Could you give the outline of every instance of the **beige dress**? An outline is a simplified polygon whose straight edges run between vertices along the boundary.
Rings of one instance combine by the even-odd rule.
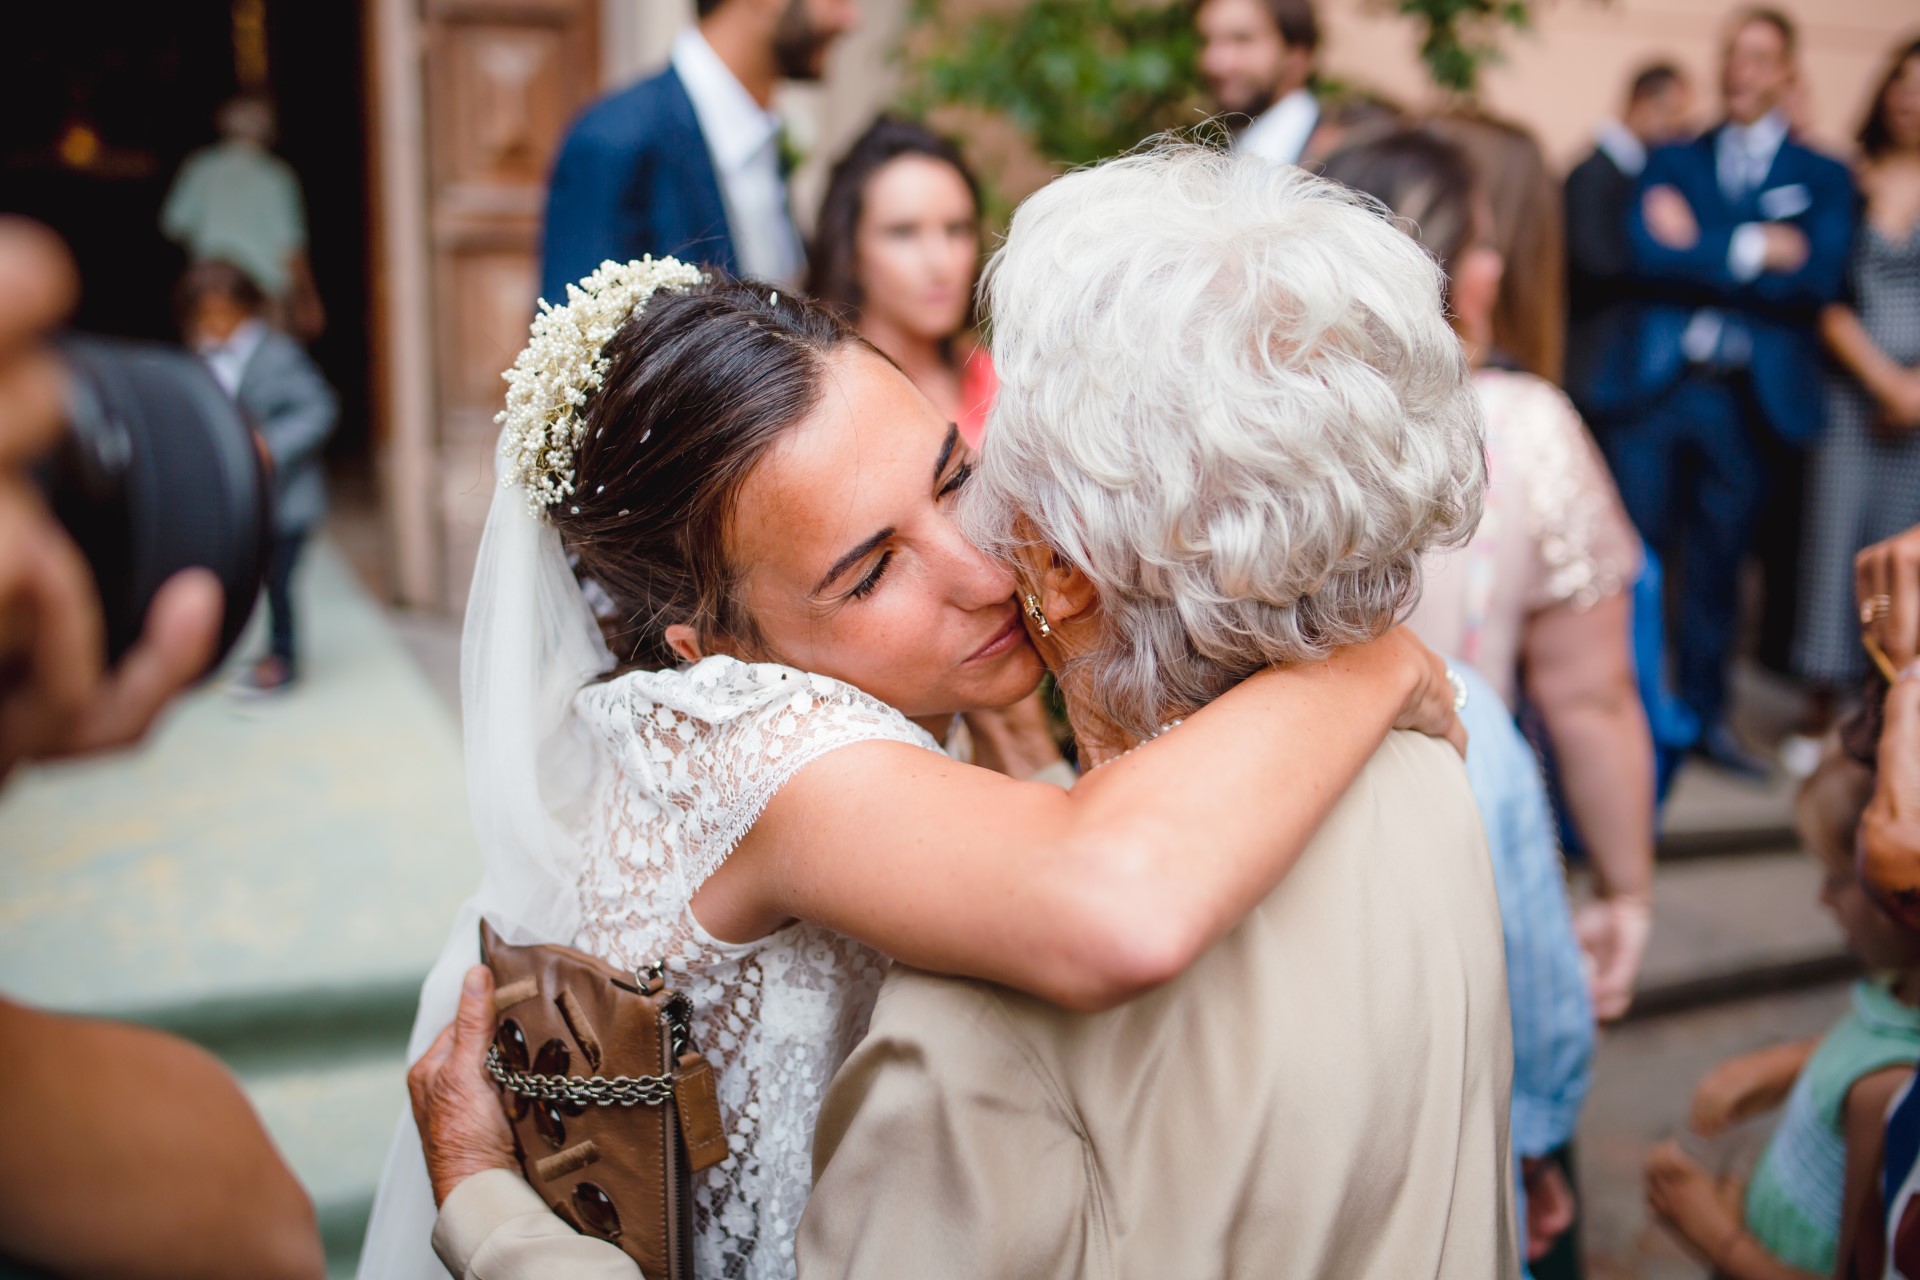
[[[1531,614],[1564,604],[1580,611],[1631,586],[1641,569],[1640,543],[1600,453],[1569,399],[1553,385],[1530,374],[1489,369],[1474,375],[1485,418],[1489,481],[1484,519],[1468,545],[1429,557],[1422,600],[1408,621],[1426,644],[1477,669],[1511,707],[1515,703],[1525,626]]]

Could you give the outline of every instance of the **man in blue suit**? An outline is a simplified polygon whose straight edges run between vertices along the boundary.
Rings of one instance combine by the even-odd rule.
[[[573,124],[558,155],[547,194],[541,296],[556,303],[564,301],[566,285],[591,273],[604,260],[670,255],[777,283],[797,284],[805,259],[791,216],[779,120],[769,108],[780,79],[818,80],[829,46],[855,23],[855,0],[697,0],[698,23],[676,39],[668,66],[657,74],[596,102]]]
[[[1679,693],[1705,728],[1701,751],[1722,764],[1751,775],[1764,767],[1733,738],[1724,722],[1725,674],[1737,620],[1739,574],[1779,461],[1810,441],[1823,426],[1817,313],[1840,294],[1853,222],[1853,190],[1846,168],[1791,139],[1784,104],[1795,80],[1795,28],[1787,16],[1755,8],[1735,17],[1726,46],[1721,85],[1727,118],[1693,143],[1656,150],[1648,159],[1628,221],[1634,269],[1650,299],[1619,362],[1620,397],[1635,407],[1602,437],[1624,499],[1643,535],[1680,579],[1674,638]]]

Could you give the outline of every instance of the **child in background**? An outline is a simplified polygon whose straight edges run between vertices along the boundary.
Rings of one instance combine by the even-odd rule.
[[[224,390],[238,402],[261,437],[272,463],[274,496],[274,542],[268,566],[266,585],[272,625],[271,651],[255,663],[241,685],[248,692],[267,694],[287,689],[296,675],[296,637],[291,595],[291,577],[304,541],[326,511],[326,490],[321,448],[334,429],[338,413],[336,396],[300,345],[265,322],[267,299],[243,269],[223,260],[206,260],[189,267],[178,287],[176,302],[184,342],[201,355]]]
[[[1920,1055],[1920,940],[1886,916],[1868,897],[1855,872],[1856,833],[1873,785],[1869,770],[1831,750],[1798,794],[1797,818],[1803,842],[1826,871],[1820,900],[1833,913],[1870,976],[1854,983],[1848,1013],[1818,1041],[1779,1045],[1726,1061],[1707,1075],[1695,1093],[1690,1125],[1701,1136],[1713,1137],[1733,1124],[1785,1103],[1785,1110],[1748,1185],[1722,1184],[1671,1140],[1655,1148],[1646,1165],[1649,1208],[1721,1274],[1739,1280],[1832,1276],[1844,1224],[1854,1222],[1880,1168],[1885,1112]]]

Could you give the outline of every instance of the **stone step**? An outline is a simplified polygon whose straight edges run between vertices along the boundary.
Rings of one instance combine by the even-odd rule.
[[[1656,870],[1654,926],[1631,1017],[1648,1017],[1846,977],[1858,970],[1837,924],[1819,902],[1820,868],[1803,852],[1764,849],[1662,862]],[[1575,899],[1585,896],[1584,886],[1575,884]]]

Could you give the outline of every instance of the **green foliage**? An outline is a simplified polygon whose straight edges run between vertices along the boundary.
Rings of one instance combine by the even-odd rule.
[[[1120,0],[1040,0],[959,21],[942,19],[939,0],[914,0],[915,38],[924,51],[910,62],[905,107],[914,112],[949,103],[976,107],[1011,119],[1045,159],[1068,166],[1091,163],[1126,150],[1158,131],[1197,123],[1203,115],[1195,68],[1196,41],[1185,4]]]
[[[1395,0],[1395,11],[1414,20],[1422,29],[1421,55],[1435,83],[1450,94],[1470,98],[1476,90],[1479,68],[1499,57],[1497,42],[1501,27],[1528,28],[1530,0]]]
[[[1194,126],[1209,112],[1195,70],[1196,39],[1185,0],[1029,0],[965,19],[947,17],[939,0],[914,0],[904,109],[919,114],[941,105],[966,105],[1008,118],[1046,159],[1064,166],[1087,164],[1124,151],[1158,131]],[[1532,0],[1390,0],[1396,11],[1422,28],[1421,55],[1435,83],[1450,94],[1471,97],[1481,66],[1495,57],[1502,27],[1527,28]],[[1401,97],[1400,86],[1373,86]]]

